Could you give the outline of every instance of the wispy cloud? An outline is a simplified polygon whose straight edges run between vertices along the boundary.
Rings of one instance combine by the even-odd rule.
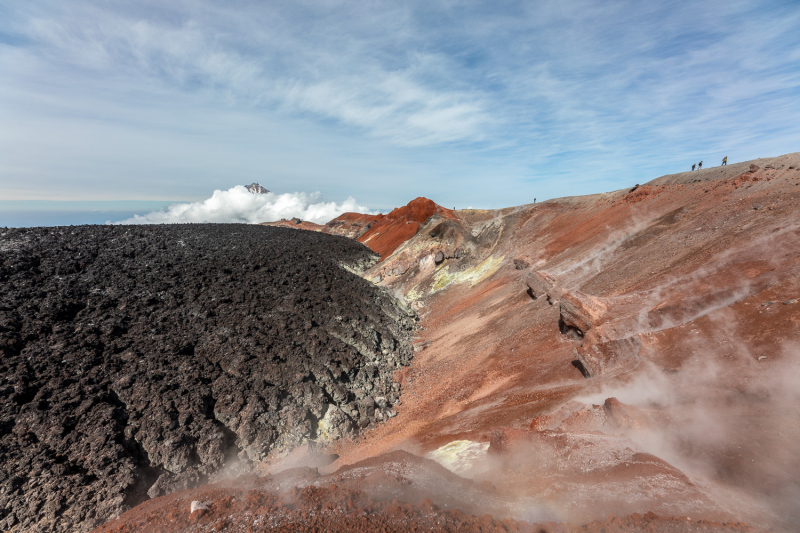
[[[284,6],[273,12],[254,5],[223,13],[211,4],[199,3],[191,10],[154,8],[148,13],[126,12],[112,3],[112,9],[94,4],[72,5],[57,15],[31,15],[22,30],[38,44],[37,51],[49,59],[86,70],[89,75],[111,71],[123,75],[134,75],[179,87],[187,92],[212,91],[219,97],[241,105],[277,107],[290,112],[307,113],[337,121],[401,145],[419,145],[481,138],[481,126],[492,122],[478,90],[456,90],[446,78],[446,68],[453,77],[457,74],[444,55],[412,54],[390,64],[381,60],[381,47],[396,34],[364,36],[378,41],[372,44],[349,33],[365,22],[354,4],[320,18],[310,5],[303,10],[307,19]],[[372,14],[387,24],[390,13],[382,12]],[[433,77],[441,79],[438,88],[427,81]],[[264,26],[253,25],[253,21],[264,21]]]
[[[230,175],[231,162],[275,170],[283,184],[307,190],[362,186],[371,200],[397,204],[419,194],[434,195],[445,203],[505,205],[538,198],[611,189],[728,155],[734,161],[800,150],[800,34],[800,13],[792,3],[712,0],[702,3],[569,0],[528,3],[504,1],[369,3],[350,1],[242,2],[107,2],[34,0],[0,7],[0,113],[8,127],[0,136],[0,181],[7,192],[32,175],[53,189],[59,175],[105,188],[116,178],[133,186],[156,174],[182,186],[208,190],[215,176]]]

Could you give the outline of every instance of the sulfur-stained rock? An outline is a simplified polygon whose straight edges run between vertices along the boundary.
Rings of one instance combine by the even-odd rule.
[[[328,442],[353,434],[353,423],[351,418],[341,409],[332,404],[328,409],[324,417],[319,421],[317,438],[319,442]]]
[[[420,197],[413,200],[407,205],[396,209],[387,214],[369,215],[354,213],[346,213],[329,222],[320,230],[324,233],[332,233],[357,239],[381,255],[382,260],[388,258],[394,250],[416,234],[432,217],[438,217],[444,220],[456,218],[452,211],[440,206],[428,199]],[[437,231],[434,238],[440,237],[443,231]]]
[[[386,268],[387,275],[394,276],[400,276],[404,274],[408,271],[409,266],[407,262],[403,261],[398,261],[400,262],[395,262],[389,265],[387,269]]]
[[[633,337],[597,344],[576,348],[574,353],[581,364],[585,377],[594,377],[604,374],[630,370],[638,366],[641,343],[638,337]]]
[[[434,254],[428,254],[419,259],[419,269],[423,272],[427,270],[433,269],[435,267]]]

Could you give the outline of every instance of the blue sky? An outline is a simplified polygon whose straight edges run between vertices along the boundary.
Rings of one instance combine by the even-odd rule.
[[[124,1],[33,1],[0,3],[0,200],[140,201],[207,199],[213,191],[256,181],[277,193],[319,191],[323,200],[341,202],[349,196],[372,209],[387,209],[424,195],[448,207],[504,207],[554,197],[613,190],[689,168],[697,160],[713,167],[726,154],[731,162],[800,151],[800,3],[794,1],[604,2],[570,0],[529,2],[381,1]]]

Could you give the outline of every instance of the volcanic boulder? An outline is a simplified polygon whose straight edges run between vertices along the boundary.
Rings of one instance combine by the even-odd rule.
[[[615,373],[632,369],[638,366],[641,343],[638,337],[633,337],[575,348],[574,352],[582,367],[582,371],[586,377],[593,377],[608,373]]]
[[[545,272],[541,271],[537,271],[530,274],[525,280],[529,293],[534,299],[538,299],[544,296],[556,286],[556,280],[552,276]]]
[[[577,291],[570,291],[562,294],[559,300],[560,304],[560,325],[563,331],[568,329],[575,330],[582,336],[586,334],[592,327],[599,324],[607,309],[606,305],[597,298]]]

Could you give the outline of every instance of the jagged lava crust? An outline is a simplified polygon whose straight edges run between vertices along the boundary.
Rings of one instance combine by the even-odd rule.
[[[392,373],[413,356],[408,341],[415,327],[415,315],[384,290],[341,267],[358,272],[378,257],[359,242],[324,234],[250,225],[189,225],[181,226],[91,226],[0,230],[0,531],[87,531],[148,498],[218,479],[222,471],[245,472],[256,462],[312,438],[321,441],[355,433],[359,428],[390,416],[400,388],[392,384]]]

